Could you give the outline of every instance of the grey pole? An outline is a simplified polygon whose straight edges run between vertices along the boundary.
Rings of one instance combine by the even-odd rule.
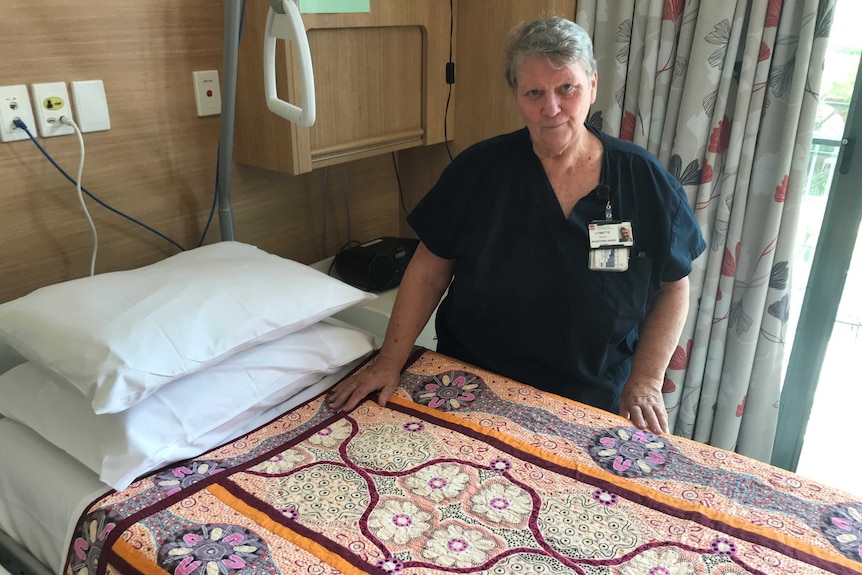
[[[226,0],[224,4],[224,32],[222,86],[222,103],[218,163],[218,191],[219,221],[222,241],[235,241],[233,217],[231,205],[231,185],[236,93],[238,55],[242,0]]]

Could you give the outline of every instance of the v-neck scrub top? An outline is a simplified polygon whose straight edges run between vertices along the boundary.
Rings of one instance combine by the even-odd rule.
[[[436,315],[437,351],[529,385],[607,410],[618,411],[621,390],[629,375],[640,324],[661,284],[688,276],[692,262],[705,248],[705,243],[682,187],[651,154],[637,146],[606,135],[588,126],[604,145],[600,182],[610,187],[613,219],[631,221],[633,240],[627,272],[590,271],[588,223],[605,219],[605,202],[595,190],[581,199],[566,218],[525,128],[475,144],[457,156],[407,219],[427,248],[438,257],[454,261],[454,277]]]

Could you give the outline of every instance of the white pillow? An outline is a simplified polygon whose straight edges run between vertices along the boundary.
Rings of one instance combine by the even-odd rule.
[[[352,305],[375,297],[314,269],[237,242],[222,242],[181,253],[143,268],[88,277],[41,288],[24,297],[0,305],[0,343],[5,342],[31,361],[40,363],[65,378],[90,399],[95,413],[113,413],[128,409],[165,384],[216,363],[237,352],[291,333]]]
[[[264,411],[280,403],[348,363],[371,352],[373,348],[371,335],[355,330],[322,322],[274,341],[239,353],[216,365],[168,385],[130,409],[118,414],[95,415],[87,399],[66,382],[38,364],[30,362],[15,367],[0,377],[0,412],[24,424],[98,474],[102,481],[118,490],[125,488],[138,476],[159,468],[168,463],[194,456],[213,448],[231,436],[233,431]]]

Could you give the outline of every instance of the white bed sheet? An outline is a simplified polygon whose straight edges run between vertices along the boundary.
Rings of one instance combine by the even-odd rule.
[[[0,418],[0,528],[52,571],[61,573],[69,539],[82,512],[96,498],[110,490],[93,472],[25,426],[11,420]],[[362,361],[361,359],[351,363],[279,405],[269,410],[237,432],[231,439],[238,437],[262,425],[328,389]]]

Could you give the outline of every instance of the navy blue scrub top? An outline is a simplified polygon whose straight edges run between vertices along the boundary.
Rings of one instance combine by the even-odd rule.
[[[662,281],[676,281],[691,273],[691,263],[706,247],[682,187],[653,156],[638,146],[606,135],[588,126],[604,145],[600,182],[610,187],[613,219],[632,221],[633,244],[627,272],[590,271],[587,223],[605,219],[605,204],[595,190],[580,200],[566,218],[540,161],[533,151],[527,128],[478,143],[458,155],[407,219],[429,251],[442,258],[454,260],[454,278],[436,316],[439,352],[518,381],[610,411],[618,411],[621,390],[629,375],[640,323]]]

